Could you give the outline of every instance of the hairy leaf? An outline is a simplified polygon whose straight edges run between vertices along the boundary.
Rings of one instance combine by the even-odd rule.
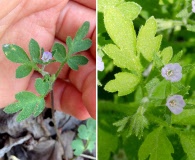
[[[140,7],[137,3],[131,2],[125,2],[123,3],[122,3],[116,6],[116,8],[120,10],[120,11],[124,16],[126,18],[129,20],[135,20],[133,19],[137,18],[141,11],[141,5]]]
[[[52,52],[54,52],[54,59],[55,57],[56,61],[61,62],[61,63],[65,61],[66,55],[66,50],[64,46],[65,45],[63,45],[60,43],[55,43],[52,48]]]
[[[104,89],[109,92],[114,92],[118,91],[118,95],[121,96],[126,95],[134,91],[136,86],[139,84],[139,80],[141,80],[136,75],[126,72],[121,72],[116,74],[115,75],[115,79],[110,81],[106,84]]]
[[[30,66],[26,64],[19,66],[16,70],[16,78],[22,78],[27,76],[31,73],[32,69],[32,66]]]
[[[20,47],[14,44],[7,44],[3,45],[3,50],[6,57],[11,61],[17,63],[28,63],[30,60],[27,55],[25,51]]]
[[[78,55],[77,56],[73,56],[69,58],[67,62],[69,67],[74,70],[78,70],[78,66],[80,65],[84,65],[88,63],[88,59],[84,56]]]
[[[50,85],[49,87],[49,82],[42,80],[44,79],[38,78],[37,78],[35,82],[35,86],[36,90],[40,95],[44,95],[44,96],[48,93],[49,89]]]
[[[172,47],[166,47],[168,48],[164,48],[161,53],[162,61],[164,65],[168,64],[170,61],[173,55],[173,51]]]
[[[66,43],[67,42],[69,48],[68,49],[68,53],[69,55],[79,52],[86,50],[90,48],[92,44],[92,41],[88,38],[84,39],[87,34],[89,30],[90,25],[89,22],[84,22],[83,24],[78,30],[76,34],[74,39],[72,41],[70,37],[67,37]]]
[[[172,123],[173,124],[188,125],[195,125],[195,109],[185,109],[178,115],[176,115],[172,114],[172,119],[171,117]]]
[[[173,147],[169,140],[166,136],[161,127],[159,128],[154,130],[150,133],[148,135],[142,144],[140,148],[138,153],[139,159],[140,160],[144,160],[148,158],[150,156],[149,160],[171,160],[173,159],[171,155],[174,151]]]
[[[195,151],[195,134],[192,132],[184,132],[179,135],[180,136],[180,140],[183,148],[186,154],[187,154],[188,160],[194,160],[195,158],[195,153],[194,155]]]
[[[140,63],[140,61],[136,54],[136,36],[134,28],[132,21],[127,20],[121,13],[118,9],[114,8],[105,11],[104,17],[104,21],[106,29],[109,35],[115,44],[116,45],[110,44],[106,45],[103,49],[103,50],[109,57],[113,59],[115,65],[122,68],[126,68],[133,71],[138,72],[138,73],[142,71],[142,67]]]
[[[141,28],[138,35],[137,40],[137,52],[142,54],[145,59],[149,61],[149,62],[153,60],[153,55],[157,53],[159,50],[161,44],[162,36],[160,35],[156,37],[155,36],[157,28],[157,24],[155,19],[153,18],[155,17],[152,17],[147,20],[145,25],[141,27]]]
[[[45,106],[45,103],[44,98],[36,96],[36,95],[30,92],[24,91],[25,92],[21,92],[17,93],[15,97],[18,101],[14,103],[7,106],[4,110],[7,113],[15,113],[21,110],[17,117],[17,121],[19,122],[30,117],[33,113],[35,117],[39,115],[39,113],[41,113]]]
[[[29,43],[29,50],[32,60],[36,63],[38,62],[36,61],[40,59],[40,48],[38,43],[33,39],[31,39]]]

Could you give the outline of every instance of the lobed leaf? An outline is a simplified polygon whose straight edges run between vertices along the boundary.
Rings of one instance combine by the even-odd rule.
[[[140,160],[144,160],[148,158],[150,156],[149,160],[171,160],[173,159],[171,155],[174,151],[173,147],[171,143],[167,137],[166,136],[161,127],[158,128],[154,130],[150,133],[148,135],[142,144],[140,148],[138,153],[139,159]]]
[[[60,43],[55,43],[52,48],[52,52],[54,52],[54,57],[56,60],[57,61],[63,63],[65,61],[66,55],[66,50],[64,46],[65,45],[63,45]]]
[[[75,150],[74,153],[77,157],[78,156],[84,152],[85,148],[83,143],[81,139],[75,139],[77,140],[73,140],[71,144],[73,150]]]
[[[78,70],[78,66],[80,65],[84,65],[88,63],[88,59],[84,56],[78,55],[74,56],[73,56],[69,58],[67,62],[69,67],[74,70]]]
[[[104,10],[115,7],[116,6],[119,4],[120,4],[124,2],[124,0],[99,0],[98,3],[98,11],[100,12],[104,12]]]
[[[43,97],[39,97],[34,94],[30,92],[24,91],[25,92],[20,92],[15,95],[15,97],[18,101],[5,107],[4,111],[7,113],[15,113],[21,110],[17,117],[17,121],[19,122],[23,120],[28,118],[29,117],[33,114],[35,115],[33,116],[37,116],[43,111],[39,111],[45,107],[45,102]]]
[[[87,34],[89,30],[89,26],[90,26],[89,22],[84,22],[83,24],[78,30],[76,34],[74,39],[73,40],[69,37],[68,36],[66,40],[68,47],[68,53],[69,55],[79,52],[86,50],[90,48],[92,44],[92,41],[88,38],[84,39]]]
[[[32,66],[28,65],[29,64],[25,64],[20,66],[16,69],[16,78],[22,78],[27,76],[31,73],[32,69]]]
[[[135,20],[133,19],[137,18],[141,11],[141,6],[136,3],[132,2],[126,2],[122,3],[116,6],[116,8],[120,10],[120,11],[123,15],[123,16],[129,20]]]
[[[142,71],[142,67],[139,59],[136,55],[136,35],[132,21],[127,20],[121,13],[118,9],[114,8],[113,8],[106,10],[104,14],[104,21],[106,29],[110,37],[113,41],[116,44],[109,44],[104,47],[103,50],[107,55],[113,59],[115,65],[122,68],[126,68],[130,70],[132,70],[139,73]]]
[[[109,92],[114,92],[118,91],[118,95],[121,96],[126,95],[133,92],[134,91],[136,86],[139,84],[140,78],[137,76],[133,74],[126,72],[122,72],[115,74],[115,79],[110,81],[106,84],[104,89]]]
[[[32,60],[36,63],[38,62],[36,61],[40,59],[40,48],[38,43],[33,39],[31,39],[29,43],[29,50]]]
[[[155,36],[157,29],[157,25],[156,21],[154,17],[150,17],[146,22],[147,23],[143,26],[141,28],[138,34],[137,41],[137,52],[142,54],[145,59],[150,62],[151,61],[153,60],[154,54],[156,54],[159,50],[161,44],[162,36],[160,35],[156,37]]]
[[[14,44],[6,44],[4,45],[3,46],[3,50],[6,57],[11,61],[17,63],[28,63],[30,60],[25,51],[20,47]]]
[[[176,115],[172,114],[171,122],[172,124],[187,125],[195,125],[195,109],[185,109],[178,115]]]
[[[194,155],[195,151],[195,136],[193,132],[183,132],[178,136],[180,136],[180,140],[183,148],[186,154],[187,154],[188,160],[194,160],[195,158],[195,153]]]

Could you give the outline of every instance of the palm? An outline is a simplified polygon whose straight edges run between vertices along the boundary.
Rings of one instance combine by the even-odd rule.
[[[89,35],[92,37],[92,33],[95,27],[95,12],[85,12],[84,8],[81,8],[83,13],[90,14],[92,18],[86,19],[82,19],[76,16],[69,15],[78,12],[74,9],[81,7],[75,2],[69,2],[66,6],[67,0],[58,0],[54,1],[46,0],[42,1],[36,0],[31,1],[23,0],[23,1],[10,7],[9,11],[5,11],[5,15],[0,24],[3,23],[1,30],[1,34],[0,41],[1,45],[8,43],[13,43],[18,45],[25,49],[28,54],[28,43],[31,38],[35,39],[45,50],[50,50],[52,45],[55,40],[58,40],[63,42],[68,35],[73,36],[78,28],[86,20],[91,21],[91,27]],[[83,67],[77,72],[73,71],[69,72],[67,67],[64,67],[63,71],[58,80],[55,86],[55,99],[57,108],[68,112],[79,118],[86,118],[88,114],[86,111],[85,105],[94,118],[95,111],[90,106],[95,104],[95,100],[91,101],[88,100],[87,96],[92,90],[95,95],[95,62],[93,56],[87,53],[83,53],[92,61],[87,66]],[[15,79],[15,72],[17,65],[7,60],[1,50],[0,55],[0,67],[1,71],[0,78],[0,95],[1,99],[0,103],[0,107],[3,107],[15,101],[14,95],[20,91],[26,90],[34,91],[34,78],[40,76],[35,71],[31,76],[21,79]],[[54,64],[46,69],[51,73],[55,72],[59,64]],[[69,79],[70,83],[66,83],[63,79]],[[72,109],[80,109],[80,114]],[[89,88],[88,82],[93,83]],[[47,98],[48,106],[50,100]],[[73,100],[75,97],[77,101]],[[90,17],[86,15],[85,17]]]

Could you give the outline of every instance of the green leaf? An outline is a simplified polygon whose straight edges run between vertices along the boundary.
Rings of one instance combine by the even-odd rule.
[[[129,135],[128,133],[127,137],[133,134],[134,134],[140,139],[143,135],[144,128],[147,128],[149,123],[147,119],[144,115],[144,112],[147,110],[143,107],[139,107],[136,113],[136,114],[133,115],[131,119],[129,130]]]
[[[155,86],[154,87],[149,96],[152,98],[157,99],[165,99],[167,96],[166,91],[167,93],[167,87],[169,83],[168,81],[164,80],[160,82]]]
[[[16,78],[22,78],[27,76],[31,73],[32,69],[32,66],[30,66],[26,64],[19,66],[16,70]]]
[[[157,29],[157,25],[156,21],[154,17],[150,17],[146,22],[145,26],[142,26],[139,32],[137,39],[137,52],[142,54],[145,59],[149,61],[149,62],[153,60],[154,54],[156,54],[159,50],[161,44],[162,36],[160,35],[156,37],[155,36]]]
[[[140,78],[133,74],[126,72],[122,72],[115,74],[115,79],[110,81],[106,84],[104,89],[109,92],[114,92],[118,91],[118,95],[121,96],[126,95],[133,92],[138,84],[139,84]]]
[[[122,3],[116,6],[116,8],[120,10],[120,11],[123,15],[125,17],[129,20],[135,20],[133,19],[137,18],[141,11],[141,6],[136,3],[132,2],[126,2]]]
[[[37,78],[35,82],[35,86],[36,90],[40,95],[44,95],[44,96],[48,93],[49,89],[50,85],[49,87],[49,82],[42,80],[44,79],[38,78]]]
[[[16,45],[12,44],[7,44],[3,45],[3,50],[6,57],[11,61],[17,63],[28,63],[30,60],[24,50],[20,47]]]
[[[187,125],[195,125],[195,109],[185,109],[178,115],[176,115],[172,114],[172,119],[171,117],[172,123],[172,124]]]
[[[33,39],[31,39],[29,43],[29,50],[32,60],[36,63],[38,62],[36,61],[40,59],[40,48],[38,43]]]
[[[78,41],[86,37],[86,36],[88,32],[90,27],[90,23],[87,21],[83,23],[83,24],[78,30],[75,36],[74,40],[78,40]]]
[[[159,85],[160,80],[158,78],[154,77],[153,79],[148,82],[145,86],[148,93],[148,95],[150,95],[154,89],[155,87],[155,85],[156,87],[158,83]]]
[[[37,116],[43,111],[40,111],[40,109],[44,109],[45,105],[45,103],[44,98],[36,96],[36,95],[30,92],[24,91],[25,92],[20,92],[15,95],[15,97],[18,101],[5,107],[4,112],[9,113],[15,113],[21,110],[17,117],[17,121],[19,122],[23,120],[28,118],[29,117],[33,114],[35,115],[33,116]]]
[[[52,48],[52,52],[54,52],[54,57],[56,60],[57,61],[63,63],[65,61],[66,55],[66,50],[64,46],[65,45],[63,45],[60,43],[55,43]]]
[[[74,56],[73,56],[69,58],[67,62],[69,67],[74,70],[78,70],[78,66],[80,65],[84,65],[88,63],[88,59],[84,56],[78,55]]]
[[[136,54],[136,35],[132,21],[127,20],[121,13],[119,10],[115,8],[111,8],[111,9],[105,11],[104,16],[104,21],[106,29],[110,37],[113,41],[116,44],[109,44],[104,47],[103,50],[108,56],[114,60],[114,64],[122,68],[126,68],[130,70],[132,70],[136,72],[141,73],[142,69],[139,58]]]
[[[150,156],[149,160],[171,160],[173,159],[171,155],[174,151],[173,147],[169,140],[166,136],[161,127],[159,128],[154,130],[150,133],[148,135],[142,144],[139,150],[138,155],[139,156],[139,160],[144,160],[148,158],[148,156]]]
[[[118,127],[117,132],[119,132],[123,131],[125,127],[129,121],[130,120],[130,116],[126,117],[124,117],[124,118],[112,124],[117,127]]]
[[[78,129],[79,134],[78,132],[78,134],[79,138],[90,141],[94,141],[95,143],[96,137],[95,133],[96,131],[96,121],[92,119],[88,119],[87,122],[87,124],[85,125],[80,125]]]
[[[180,136],[180,140],[183,148],[186,154],[187,154],[188,160],[194,160],[195,158],[195,153],[194,155],[195,151],[195,134],[192,132],[183,132],[178,136]]]
[[[73,140],[71,144],[73,150],[75,150],[74,153],[77,157],[78,156],[84,152],[85,148],[83,143],[81,139],[75,139],[77,140]]]
[[[118,139],[117,135],[113,134],[114,133],[107,132],[101,128],[99,126],[98,131],[98,159],[101,160],[108,160],[110,159],[110,155],[111,153],[115,153],[118,145]]]
[[[72,41],[69,36],[67,39],[68,40],[66,40],[69,47],[68,49],[68,53],[69,55],[79,52],[86,50],[90,48],[92,44],[92,41],[88,38],[84,39],[87,34],[89,30],[89,26],[90,26],[89,22],[84,22],[83,24],[78,30],[76,34],[74,39]]]
[[[162,61],[164,65],[168,64],[170,61],[173,55],[173,51],[172,47],[166,47],[168,48],[164,48],[161,53]]]
[[[92,44],[92,41],[91,40],[87,38],[88,39],[77,41],[73,40],[73,43],[70,51],[69,54],[73,54],[79,52],[84,51],[90,48]]]
[[[186,27],[188,31],[190,31],[195,32],[195,25],[187,25]]]
[[[112,8],[125,1],[123,0],[98,0],[98,11],[100,12],[104,12],[104,10],[111,8]]]
[[[178,52],[176,55],[174,55],[171,61],[173,63],[178,63],[181,58],[183,55],[183,51]]]

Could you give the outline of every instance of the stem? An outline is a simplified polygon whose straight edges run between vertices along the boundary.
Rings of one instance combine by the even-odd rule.
[[[82,154],[79,156],[86,158],[96,160],[96,157],[91,156],[83,154]]]
[[[55,116],[54,103],[54,96],[53,89],[53,85],[52,83],[52,88],[50,96],[52,97],[50,97],[51,99],[52,113],[52,119],[54,124],[54,128],[56,132],[57,136],[57,139],[60,143],[63,149],[63,153],[64,152],[62,156],[63,156],[63,159],[65,159],[65,149],[63,145],[63,142],[60,136],[60,134],[58,130],[58,128],[56,122]]]
[[[62,63],[61,64],[56,73],[55,76],[57,78],[59,74],[66,62],[66,61]]]

